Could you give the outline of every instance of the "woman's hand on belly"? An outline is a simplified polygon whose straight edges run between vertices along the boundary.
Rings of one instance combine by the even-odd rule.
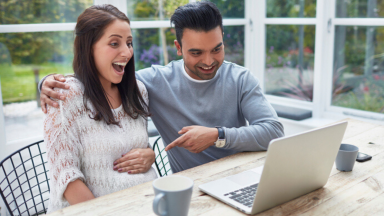
[[[134,149],[125,154],[119,159],[114,162],[114,170],[120,172],[120,173],[125,172],[130,173],[128,174],[146,173],[151,167],[155,160],[155,155],[154,151],[150,148],[146,148],[144,149],[138,148],[140,149]]]

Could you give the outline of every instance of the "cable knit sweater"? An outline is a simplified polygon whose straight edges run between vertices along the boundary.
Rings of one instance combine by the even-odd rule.
[[[50,200],[48,212],[56,211],[69,205],[63,195],[67,185],[77,179],[81,179],[91,191],[95,197],[101,196],[121,190],[152,180],[156,178],[155,170],[152,168],[146,173],[137,174],[119,173],[113,170],[113,162],[129,151],[136,148],[148,148],[148,139],[146,123],[146,119],[141,116],[134,120],[126,114],[121,106],[113,110],[115,117],[120,123],[120,127],[116,125],[107,125],[103,120],[99,121],[92,120],[89,116],[93,116],[94,108],[90,102],[86,105],[90,110],[87,111],[83,103],[83,96],[84,88],[81,82],[74,78],[67,78],[66,83],[70,85],[70,90],[56,89],[56,91],[61,91],[66,97],[66,101],[59,101],[59,108],[48,106],[48,112],[44,121],[44,136],[47,147],[47,154],[50,171]],[[148,96],[146,88],[142,82],[137,81],[141,93],[146,103],[148,103]]]

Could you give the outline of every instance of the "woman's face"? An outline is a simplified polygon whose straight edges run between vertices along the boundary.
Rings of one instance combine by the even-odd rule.
[[[124,74],[124,69],[126,65],[133,55],[132,38],[133,40],[131,31],[130,26],[126,21],[119,20],[117,19],[107,26],[102,36],[93,46],[93,55],[98,73],[99,78],[104,88],[112,85],[110,84],[116,84],[120,83]]]

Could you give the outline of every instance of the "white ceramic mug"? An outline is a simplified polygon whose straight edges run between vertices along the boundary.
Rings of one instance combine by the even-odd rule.
[[[341,144],[340,148],[335,161],[336,165],[336,168],[341,171],[346,171],[344,172],[352,171],[353,168],[356,160],[359,149],[358,147],[353,145],[347,144]]]
[[[153,203],[153,210],[155,214],[163,216],[187,216],[188,214],[192,193],[194,183],[192,179],[183,176],[177,175],[172,175],[157,179],[153,181],[153,185],[155,196]]]

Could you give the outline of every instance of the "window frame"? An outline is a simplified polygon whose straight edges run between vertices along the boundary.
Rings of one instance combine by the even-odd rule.
[[[335,32],[336,26],[384,26],[384,18],[336,18],[336,0],[331,0],[331,4],[335,6],[330,10],[330,14],[328,14],[328,20],[331,20],[330,33],[326,37],[327,41],[329,41],[330,46],[328,46],[327,55],[324,56],[324,60],[326,67],[327,71],[332,71],[328,75],[327,79],[327,83],[330,87],[326,89],[325,100],[326,103],[324,115],[326,117],[331,117],[336,115],[340,115],[348,117],[357,118],[362,119],[368,121],[373,121],[383,125],[384,118],[384,114],[377,113],[373,112],[354,109],[350,108],[340,107],[332,105],[332,82],[333,70],[334,48]]]

